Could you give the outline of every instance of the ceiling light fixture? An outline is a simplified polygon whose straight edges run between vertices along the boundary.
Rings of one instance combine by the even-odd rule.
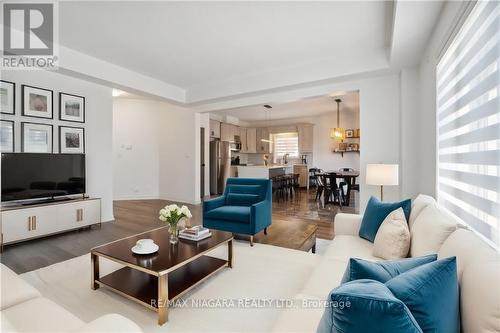
[[[266,115],[266,123],[267,131],[269,134],[269,119],[270,115],[269,114],[272,107],[271,105],[265,104],[267,105],[263,105],[266,110],[265,109]],[[269,139],[262,138],[260,142],[273,143],[273,141]]]
[[[112,96],[114,97],[118,97],[124,94],[125,94],[125,92],[117,89],[113,89],[112,92]]]
[[[337,127],[331,129],[330,133],[330,137],[334,139],[343,140],[345,136],[345,131],[344,129],[340,127],[340,103],[343,101],[339,98],[336,98],[335,101],[337,104]]]

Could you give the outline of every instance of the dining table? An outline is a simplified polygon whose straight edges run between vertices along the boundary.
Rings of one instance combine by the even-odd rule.
[[[323,172],[317,174],[319,175],[323,174],[324,175],[335,173],[338,178],[343,178],[347,186],[347,191],[346,196],[344,199],[344,204],[345,206],[349,206],[350,202],[350,194],[353,187],[356,183],[356,179],[360,174],[361,173],[357,170],[327,170]]]

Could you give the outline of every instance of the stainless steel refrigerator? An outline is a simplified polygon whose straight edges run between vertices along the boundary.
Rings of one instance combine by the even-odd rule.
[[[215,140],[210,142],[210,193],[213,195],[222,194],[224,191],[227,178],[229,178],[230,174],[231,156],[230,143],[226,141]]]

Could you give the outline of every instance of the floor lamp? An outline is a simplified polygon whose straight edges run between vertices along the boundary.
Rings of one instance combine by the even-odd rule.
[[[393,186],[399,184],[399,166],[396,164],[367,164],[366,175],[366,185],[375,185],[380,186],[380,198],[383,202],[383,186]]]

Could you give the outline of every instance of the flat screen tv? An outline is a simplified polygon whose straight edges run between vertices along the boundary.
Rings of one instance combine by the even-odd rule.
[[[84,194],[86,190],[85,171],[85,155],[81,154],[57,154],[35,153],[1,153],[1,198],[2,202],[35,199],[48,199],[79,194]]]

